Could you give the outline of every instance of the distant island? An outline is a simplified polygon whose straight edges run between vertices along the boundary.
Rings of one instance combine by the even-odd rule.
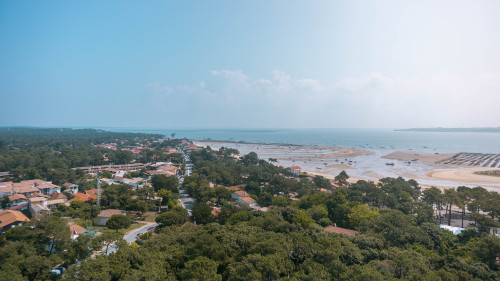
[[[439,127],[435,128],[419,128],[399,129],[394,130],[397,131],[404,131],[423,132],[500,132],[500,127],[485,127],[465,128],[446,128]]]

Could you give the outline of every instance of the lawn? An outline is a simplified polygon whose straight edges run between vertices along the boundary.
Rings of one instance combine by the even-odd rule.
[[[145,225],[146,224],[142,223],[133,222],[130,226],[130,227],[126,229],[122,229],[118,231],[122,234],[124,234],[130,231],[138,228]],[[107,230],[109,230],[110,229],[104,226],[92,226],[92,228],[98,230],[99,232],[103,232]]]

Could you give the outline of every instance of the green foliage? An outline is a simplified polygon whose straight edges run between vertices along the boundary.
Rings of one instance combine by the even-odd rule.
[[[290,201],[286,196],[274,196],[272,200],[272,205],[280,207],[284,207],[289,205]]]
[[[343,170],[333,179],[338,182],[341,186],[345,186],[347,185],[347,181],[349,178],[348,174]]]
[[[176,176],[175,176],[156,175],[152,177],[151,182],[155,191],[158,191],[162,189],[167,189],[173,191],[177,191],[177,189],[179,182]]]
[[[192,212],[193,220],[198,224],[205,224],[211,222],[213,219],[212,214],[212,210],[210,206],[203,202],[197,202],[194,206],[192,210]]]
[[[356,227],[361,221],[365,220],[372,221],[377,217],[379,213],[376,209],[372,209],[370,208],[366,205],[358,205],[352,208],[351,207],[350,213],[347,215],[350,221],[350,224],[354,227]]]
[[[145,139],[153,140],[161,137],[161,135],[125,133],[114,133],[101,130],[87,129],[52,129],[30,128],[0,128],[0,142],[4,145],[0,146],[0,171],[12,171],[14,181],[39,178],[52,181],[56,184],[61,184],[67,181],[75,183],[85,181],[86,177],[83,171],[70,169],[74,167],[104,165],[110,162],[117,164],[129,163],[133,158],[131,152],[118,150],[115,151],[95,146],[97,144],[115,142],[120,138],[126,145],[129,141],[134,144]],[[110,159],[105,161],[104,155]]]
[[[106,222],[106,227],[107,227],[114,230],[125,229],[131,226],[132,221],[129,216],[116,214],[117,215],[112,215]]]
[[[186,222],[187,218],[188,218],[188,214],[187,210],[179,206],[178,206],[176,207],[175,207],[171,210],[161,214],[156,217],[156,222],[163,225],[168,226],[177,225],[177,226],[181,225]]]
[[[316,187],[322,188],[331,189],[332,187],[330,180],[322,176],[317,176],[319,175],[315,176],[314,175],[313,181]]]
[[[124,184],[112,184],[114,185],[103,186],[103,190],[101,198],[102,205],[106,205],[111,208],[118,209],[122,209],[126,208],[131,200],[133,193],[132,186]]]
[[[222,280],[222,276],[217,273],[218,263],[210,259],[203,256],[200,256],[186,263],[184,268],[181,273],[181,280],[212,280],[216,281],[218,280]]]

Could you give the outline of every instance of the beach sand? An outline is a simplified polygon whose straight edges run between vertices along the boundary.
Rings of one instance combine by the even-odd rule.
[[[404,161],[410,161],[414,160],[422,162],[422,163],[436,167],[440,165],[439,163],[445,160],[450,159],[456,154],[447,154],[431,153],[433,154],[427,153],[410,152],[400,151],[394,151],[382,157],[388,159]]]
[[[463,168],[465,169],[445,170],[439,171],[435,171],[428,173],[429,177],[437,179],[454,181],[459,182],[485,183],[500,183],[500,177],[495,176],[481,175],[475,174],[475,172],[482,171],[500,170],[500,169],[484,169],[479,168],[475,169],[467,169]]]

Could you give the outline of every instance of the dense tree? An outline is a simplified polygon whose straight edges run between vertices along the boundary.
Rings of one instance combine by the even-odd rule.
[[[181,225],[186,222],[187,218],[188,218],[188,214],[187,210],[179,206],[176,206],[171,210],[161,214],[156,217],[156,222],[163,225],[168,226],[177,225]]]
[[[240,160],[243,165],[247,166],[251,165],[255,165],[258,163],[259,163],[258,155],[254,152],[250,152],[242,157],[241,160]]]
[[[321,188],[331,189],[332,186],[330,180],[322,176],[315,175],[313,179],[314,184],[318,187]]]
[[[117,215],[112,215],[106,222],[106,227],[107,227],[114,230],[125,229],[131,226],[132,221],[129,216],[116,214]]]
[[[152,177],[151,182],[155,191],[158,191],[162,189],[167,189],[173,191],[177,191],[177,189],[179,182],[176,176],[175,176],[156,175]]]
[[[213,218],[212,215],[212,209],[206,203],[202,202],[197,202],[194,206],[192,212],[193,220],[198,224],[205,224],[211,222]]]
[[[190,261],[185,264],[185,268],[182,270],[181,275],[182,280],[212,280],[216,281],[218,280],[222,280],[222,276],[217,273],[218,263],[206,257],[200,256],[195,259]]]
[[[349,178],[348,174],[347,174],[344,170],[340,172],[334,179],[337,183],[338,181],[340,185],[343,186],[347,185],[347,181]]]

